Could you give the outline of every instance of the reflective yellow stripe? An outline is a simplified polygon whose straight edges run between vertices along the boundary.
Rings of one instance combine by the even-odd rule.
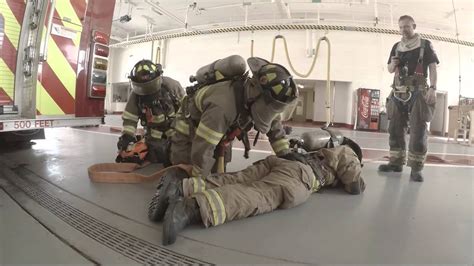
[[[167,137],[173,136],[175,132],[175,130],[174,129],[170,129],[166,131],[165,134]]]
[[[316,177],[314,173],[311,176],[311,191],[314,192],[318,191],[320,187],[320,183],[318,179]]]
[[[218,81],[225,78],[223,74],[219,71],[215,71],[215,77],[217,81]]]
[[[213,130],[208,127],[201,122],[198,127],[195,134],[199,136],[211,144],[216,145],[219,143],[222,138],[224,134]]]
[[[196,167],[198,166],[193,166],[192,170],[191,175],[195,177],[201,176],[201,172],[200,168]]]
[[[4,28],[3,30],[10,41],[16,50],[18,49],[18,45],[20,33],[21,28],[19,23],[23,23],[17,21],[16,18],[5,1],[0,1],[0,12],[4,18]]]
[[[224,223],[226,219],[226,215],[224,203],[220,195],[214,190],[209,190],[210,194],[213,195],[218,204],[217,203],[218,209],[217,207],[218,214],[219,219],[220,217],[220,223],[218,224],[222,224]]]
[[[75,99],[76,95],[76,83],[77,79],[75,70],[71,66],[69,62],[59,48],[56,43],[53,39],[51,35],[49,35],[47,55],[47,62],[53,71],[64,86],[72,97]],[[42,32],[47,32],[46,26]],[[68,1],[56,1],[59,2],[70,2]]]
[[[217,215],[218,214],[216,210],[216,205],[213,199],[209,193],[208,191],[203,191],[203,193],[208,201],[210,205],[213,217],[213,225],[215,226],[219,224],[219,219]]]
[[[123,128],[123,132],[130,133],[128,134],[135,135],[136,127],[128,125],[129,126],[124,126]]]
[[[201,113],[202,111],[202,99],[205,94],[210,87],[211,86],[205,86],[201,88],[197,91],[194,101],[195,99],[195,104],[197,108]]]
[[[56,2],[56,9],[61,18],[65,21],[68,21],[76,25],[73,25],[76,26],[80,26],[81,30],[77,33],[75,39],[74,37],[73,41],[77,48],[80,44],[80,41],[82,28],[82,24],[73,7],[70,0],[60,0]],[[64,24],[68,28],[74,28],[74,30],[77,30],[76,27],[67,23]]]
[[[156,139],[161,139],[163,135],[163,132],[157,130],[151,129],[151,135],[150,133],[151,137],[152,137]]]
[[[37,81],[36,92],[36,103],[37,101],[36,107],[38,111],[42,114],[56,114],[63,115],[64,113],[62,110],[58,105],[52,98],[46,90],[42,85],[41,82]]]
[[[193,183],[194,193],[202,192],[206,190],[205,187],[205,181],[200,177],[193,177],[192,179]]]
[[[165,120],[165,116],[162,114],[161,114],[157,116],[153,116],[152,121],[152,123],[159,123],[157,124],[164,122]]]
[[[211,189],[212,190],[207,190],[202,192],[206,197],[211,207],[212,212],[213,216],[213,225],[216,226],[224,223],[226,219],[226,214],[224,205],[223,201],[221,197],[216,191]]]
[[[189,136],[190,132],[189,131],[189,126],[185,121],[181,120],[176,120],[176,124],[175,127],[176,131],[177,131],[187,136]]]
[[[414,154],[409,152],[408,155],[408,159],[411,161],[424,162],[425,159],[425,155],[420,155]]]
[[[391,157],[400,158],[405,158],[406,156],[406,151],[404,150],[390,150],[389,153]]]
[[[15,79],[14,75],[10,70],[2,58],[0,58],[0,86],[13,101],[14,99],[14,85]],[[36,82],[39,83],[39,82],[40,81]]]
[[[269,82],[273,80],[277,77],[277,74],[275,73],[267,73],[266,75],[267,79]]]
[[[131,113],[127,111],[124,111],[122,115],[122,119],[126,120],[130,120],[136,122],[138,122],[139,118],[138,116]]]
[[[284,87],[280,84],[273,86],[272,89],[275,93],[277,95],[279,95],[283,88]]]
[[[177,114],[174,112],[172,112],[168,114],[168,117],[173,117]]]
[[[272,143],[271,145],[275,153],[278,153],[286,149],[289,149],[289,143],[287,139],[285,138],[278,140]]]

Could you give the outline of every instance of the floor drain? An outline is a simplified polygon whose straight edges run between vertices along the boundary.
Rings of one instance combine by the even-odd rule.
[[[11,178],[7,177],[9,181],[20,189],[40,205],[77,230],[98,242],[123,255],[141,264],[149,264],[153,265],[160,264],[210,264],[200,260],[186,256],[177,253],[141,239],[127,233],[107,224],[87,214],[65,202],[55,197],[34,184],[29,183],[28,181],[20,177],[16,178]]]

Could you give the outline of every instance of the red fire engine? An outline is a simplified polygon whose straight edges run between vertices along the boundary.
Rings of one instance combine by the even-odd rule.
[[[0,0],[0,140],[13,141],[22,141],[44,137],[44,128],[54,127],[100,125],[103,121],[109,50],[108,46],[114,8],[116,0]]]

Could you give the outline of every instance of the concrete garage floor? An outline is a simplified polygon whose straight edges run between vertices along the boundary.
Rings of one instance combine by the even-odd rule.
[[[448,159],[441,164],[433,162],[426,166],[424,183],[409,182],[409,168],[401,174],[380,175],[376,170],[383,158],[369,150],[382,152],[388,148],[386,134],[344,131],[345,134],[357,140],[368,155],[363,171],[368,188],[362,196],[350,196],[339,190],[327,190],[313,195],[308,202],[296,208],[233,222],[213,228],[190,227],[182,233],[175,245],[165,248],[161,247],[161,224],[150,223],[147,218],[147,205],[155,190],[156,182],[133,185],[91,183],[87,177],[87,167],[94,163],[114,161],[117,133],[95,128],[89,129],[60,128],[46,130],[46,140],[38,140],[32,149],[8,150],[0,153],[1,240],[0,264],[10,263],[133,264],[146,263],[146,258],[141,259],[110,242],[114,235],[120,235],[123,243],[140,243],[142,249],[153,250],[152,256],[164,256],[154,260],[166,263],[270,263],[351,264],[474,264],[474,167],[470,165],[474,155],[474,147],[446,143],[444,139],[430,138],[429,152],[439,157],[444,152],[465,158],[462,164],[450,164]],[[252,152],[249,160],[243,160],[241,149],[234,150],[234,160],[229,167],[230,171],[239,170],[256,160],[266,157],[270,153],[266,147]],[[308,129],[296,128],[295,134]],[[135,244],[127,244],[131,251]]]

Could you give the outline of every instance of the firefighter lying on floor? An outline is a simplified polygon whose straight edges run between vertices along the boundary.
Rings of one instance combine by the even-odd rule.
[[[235,220],[270,212],[276,209],[288,209],[304,203],[312,193],[319,191],[322,187],[341,185],[346,192],[356,195],[362,193],[365,189],[365,183],[361,175],[361,162],[362,156],[360,148],[355,142],[342,136],[338,131],[321,129],[305,133],[300,138],[291,140],[295,160],[284,159],[273,155],[255,163],[243,170],[235,173],[212,174],[204,178],[188,178],[188,174],[184,171],[179,169],[173,169],[164,175],[149,207],[149,218],[153,221],[161,221],[164,217],[163,230],[163,245],[173,244],[176,240],[177,234],[188,225],[202,223],[206,227],[219,225],[229,221]]]

